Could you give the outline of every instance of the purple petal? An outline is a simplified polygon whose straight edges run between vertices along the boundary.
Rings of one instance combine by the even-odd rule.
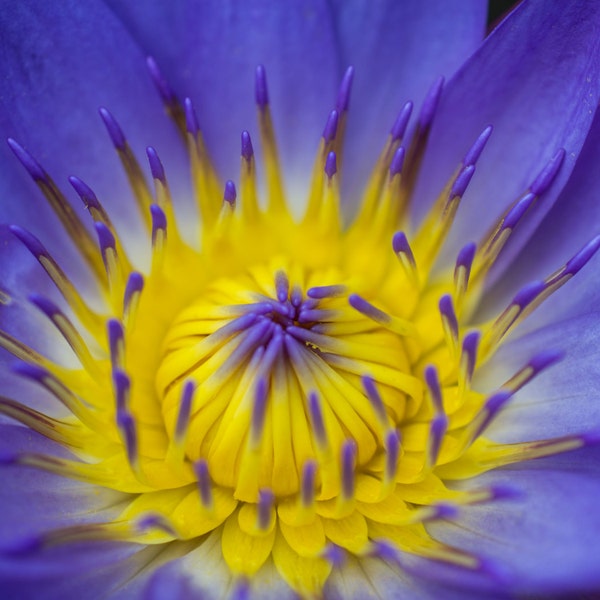
[[[600,204],[598,200],[600,189],[600,115],[596,114],[590,133],[579,156],[571,177],[552,208],[522,251],[490,291],[484,301],[487,308],[492,309],[498,307],[506,295],[532,278],[550,274],[563,264],[582,247],[600,233]],[[599,260],[596,256],[569,282],[542,305],[524,324],[526,329],[585,314],[598,308],[600,300],[600,285],[598,279]]]
[[[538,207],[519,228],[509,252],[504,254],[503,261],[516,252],[555,200],[572,170],[585,138],[598,102],[600,74],[598,23],[600,16],[600,5],[591,6],[583,1],[571,2],[567,7],[548,0],[535,0],[521,4],[489,37],[483,45],[447,85],[432,129],[429,147],[424,161],[422,175],[416,191],[416,212],[421,216],[456,168],[458,161],[485,125],[493,124],[494,132],[478,163],[477,172],[464,198],[450,242],[453,250],[478,233],[482,235],[500,213],[528,187],[551,157],[561,148],[566,149],[566,157],[555,181],[545,193]]]
[[[102,490],[88,484],[73,481],[34,469],[15,465],[1,465],[3,484],[0,488],[0,529],[2,533],[0,541],[0,549],[8,547],[41,532],[45,532],[58,527],[95,522],[103,519],[102,513],[105,507],[111,506],[119,499],[120,495],[109,490]],[[70,455],[60,447],[38,434],[23,427],[2,423],[0,427],[0,451],[3,455],[30,452],[69,457]],[[104,520],[114,516],[114,511],[104,514]]]
[[[484,35],[487,4],[476,0],[450,2],[439,0],[424,2],[417,0],[366,2],[336,0],[332,3],[339,43],[341,66],[354,65],[355,73],[348,123],[348,141],[342,171],[347,199],[354,203],[375,161],[398,112],[407,100],[413,100],[418,109],[435,78],[439,76],[450,77],[478,46]]]
[[[600,529],[600,506],[597,500],[600,494],[599,464],[600,454],[597,448],[531,462],[519,466],[492,472],[478,479],[477,484],[514,485],[523,491],[523,499],[478,505],[464,510],[459,523],[434,523],[429,526],[430,531],[442,541],[473,551],[482,553],[503,566],[511,575],[512,591],[520,595],[563,597],[585,597],[585,592],[597,591],[600,584],[600,555],[593,550],[597,544],[597,533]]]
[[[516,393],[509,405],[486,432],[487,437],[506,443],[582,434],[593,431],[600,431],[600,404],[597,400],[600,377],[600,348],[597,343],[600,332],[600,313],[592,313],[581,317],[553,324],[505,344],[489,364],[479,374],[475,385],[492,389],[499,386],[542,349],[563,351],[564,358],[549,368]]]
[[[329,7],[324,0],[312,0],[302,3],[275,3],[264,0],[239,3],[193,0],[170,4],[157,2],[140,4],[117,0],[108,0],[108,4],[126,25],[145,52],[153,55],[168,81],[181,96],[191,96],[198,107],[199,123],[219,172],[224,179],[234,177],[239,169],[239,135],[245,129],[257,140],[253,83],[256,65],[265,65],[269,89],[269,100],[286,176],[286,187],[302,202],[324,121],[334,105],[339,81],[342,77]]]
[[[142,157],[144,149],[150,141],[165,160],[165,169],[175,189],[173,194],[181,196],[188,189],[185,156],[174,127],[166,118],[159,98],[147,73],[144,56],[119,21],[103,3],[93,0],[84,7],[72,0],[61,4],[60,10],[40,0],[13,4],[4,11],[0,27],[0,36],[3,41],[0,65],[0,76],[5,83],[0,100],[0,137],[13,137],[31,153],[74,203],[84,222],[89,221],[82,205],[65,183],[68,175],[77,175],[90,185],[107,208],[122,218],[132,219],[134,203],[125,177],[97,112],[100,104],[107,106],[119,121],[133,149]],[[58,223],[33,183],[3,141],[0,145],[0,156],[3,172],[0,190],[2,199],[2,220],[33,225],[33,232],[49,244],[49,251],[65,248],[64,236],[42,236],[47,227],[58,228]]]

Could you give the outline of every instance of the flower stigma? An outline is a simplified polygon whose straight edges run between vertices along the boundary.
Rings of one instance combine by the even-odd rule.
[[[8,143],[48,200],[102,289],[101,310],[93,307],[37,238],[19,226],[9,228],[39,262],[64,299],[63,308],[38,293],[29,298],[71,347],[81,366],[69,369],[1,330],[0,344],[17,358],[15,373],[40,385],[68,410],[69,416],[54,417],[9,398],[0,398],[0,412],[71,450],[73,458],[21,453],[1,459],[4,466],[25,465],[112,489],[127,498],[119,515],[104,522],[52,530],[26,541],[19,551],[82,540],[113,540],[152,545],[217,538],[224,561],[241,589],[271,560],[283,579],[302,596],[319,595],[344,553],[403,561],[406,554],[483,572],[489,567],[484,558],[441,543],[428,532],[429,521],[454,518],[468,505],[509,500],[518,490],[477,484],[476,476],[491,469],[582,447],[594,440],[587,435],[505,444],[487,439],[486,431],[520,389],[562,357],[558,352],[543,349],[491,394],[477,391],[476,374],[526,316],[581,269],[600,246],[598,236],[552,274],[521,289],[498,315],[484,323],[473,322],[487,274],[512,234],[552,184],[566,153],[559,149],[491,230],[464,244],[450,270],[433,270],[492,128],[484,128],[419,226],[409,225],[411,197],[444,81],[436,80],[415,120],[410,101],[401,109],[374,168],[355,216],[348,224],[342,219],[339,181],[353,70],[348,68],[320,140],[304,215],[293,217],[280,170],[264,67],[257,67],[255,90],[265,178],[265,203],[261,202],[251,135],[242,132],[240,184],[220,184],[207,153],[191,100],[180,103],[151,58],[148,70],[188,150],[201,230],[199,250],[184,239],[178,224],[165,171],[156,150],[146,149],[154,190],[148,184],[120,126],[106,108],[99,111],[130,182],[151,251],[151,265],[143,273],[139,259],[126,251],[122,235],[90,187],[75,176],[69,180],[93,219],[97,242],[39,163],[13,139]]]

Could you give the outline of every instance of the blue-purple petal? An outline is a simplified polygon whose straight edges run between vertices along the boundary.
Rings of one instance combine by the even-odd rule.
[[[102,2],[93,0],[84,4],[69,0],[57,7],[40,0],[28,0],[5,6],[0,24],[0,35],[3,41],[0,53],[0,77],[4,83],[0,103],[0,137],[13,137],[30,152],[64,191],[84,221],[89,219],[82,204],[67,184],[67,176],[76,174],[92,187],[100,199],[122,222],[131,220],[135,210],[127,182],[97,111],[101,105],[108,107],[120,122],[135,152],[143,158],[145,145],[153,144],[163,158],[167,174],[180,198],[188,190],[185,154],[174,127],[164,116],[163,108],[146,70],[145,57],[120,22]],[[50,250],[62,249],[65,256],[71,250],[63,235],[44,236],[45,230],[60,231],[60,227],[34,184],[3,140],[0,147],[3,176],[0,182],[2,221],[28,225],[48,244]]]
[[[501,261],[503,266],[515,254],[556,199],[573,168],[589,129],[600,96],[600,5],[579,1],[566,4],[545,0],[530,0],[520,4],[498,27],[474,55],[448,84],[435,119],[419,185],[416,192],[416,213],[421,216],[439,192],[479,133],[489,124],[494,125],[494,132],[477,166],[477,170],[458,212],[457,225],[451,234],[450,247],[456,251],[467,240],[478,239],[510,203],[531,184],[540,170],[559,148],[566,149],[566,157],[556,179],[534,212],[515,235]]]
[[[600,523],[600,508],[597,500],[600,494],[600,454],[595,447],[492,472],[479,479],[478,484],[501,485],[508,483],[522,492],[523,498],[468,507],[463,510],[458,523],[436,523],[429,526],[430,531],[441,541],[484,555],[505,567],[507,587],[514,595],[544,597],[585,597],[586,593],[596,592],[600,586],[600,556],[595,550]]]
[[[543,372],[513,397],[508,406],[485,434],[493,439],[507,443],[600,432],[600,404],[597,400],[600,378],[600,349],[598,342],[600,331],[600,313],[596,312],[580,317],[558,322],[506,343],[480,374],[476,384],[485,387],[488,391],[501,385],[541,350],[557,350],[564,353],[564,358]]]

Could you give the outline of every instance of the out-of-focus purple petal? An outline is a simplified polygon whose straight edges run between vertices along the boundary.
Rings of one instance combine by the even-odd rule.
[[[196,104],[200,125],[218,170],[223,178],[235,178],[239,169],[239,135],[246,129],[258,141],[254,95],[254,70],[259,63],[265,66],[270,100],[288,188],[293,202],[304,202],[311,168],[323,126],[334,103],[341,72],[329,7],[325,0],[309,0],[305,2],[274,2],[267,0],[236,2],[229,0],[184,0],[170,4],[154,0],[143,4],[117,0],[105,0],[126,25],[145,52],[152,54],[169,82],[180,95],[191,97]]]
[[[116,506],[121,498],[119,494],[113,491],[70,480],[31,468],[8,464],[0,464],[3,484],[0,488],[0,552],[19,544],[32,536],[57,528],[77,524],[91,523],[114,517],[116,509],[108,510],[108,507]],[[15,454],[24,453],[37,453],[58,456],[72,457],[63,448],[32,431],[23,427],[1,423],[0,428],[0,451],[3,462]],[[103,517],[102,513],[105,508],[109,511]]]
[[[598,342],[600,331],[600,313],[596,312],[581,317],[553,324],[505,344],[494,358],[480,373],[475,385],[484,385],[488,388],[499,386],[542,349],[555,349],[564,352],[564,358],[546,371],[542,373],[515,395],[508,406],[486,433],[491,439],[507,443],[581,434],[593,431],[600,431],[600,404],[597,400],[600,378],[600,349]]]
[[[97,111],[100,105],[108,107],[120,122],[133,149],[142,158],[145,146],[152,144],[162,157],[176,196],[182,197],[189,188],[184,150],[173,125],[166,119],[158,96],[146,71],[145,58],[122,24],[101,1],[92,0],[84,5],[73,0],[61,3],[60,9],[41,0],[29,0],[5,6],[0,24],[0,79],[3,83],[0,104],[0,158],[4,172],[0,183],[1,221],[30,225],[38,236],[48,227],[60,232],[57,220],[52,214],[35,185],[5,143],[7,137],[13,137],[32,154],[65,192],[85,222],[89,219],[81,202],[70,189],[66,177],[76,174],[92,187],[101,201],[116,215],[115,222],[133,221],[134,206],[126,179]],[[51,251],[65,247],[65,236],[55,235],[44,240]]]
[[[442,541],[485,555],[506,566],[514,592],[546,597],[585,597],[585,592],[596,591],[600,583],[600,555],[593,550],[597,544],[597,533],[600,528],[600,508],[597,500],[600,494],[600,454],[597,448],[588,449],[562,455],[488,473],[477,481],[477,485],[510,484],[523,492],[523,499],[484,504],[465,508],[456,526],[451,523],[431,523],[429,530]]]
[[[345,199],[356,202],[367,177],[381,149],[396,115],[406,101],[411,100],[419,107],[432,83],[439,75],[449,78],[479,45],[485,32],[487,6],[485,2],[454,0],[450,1],[438,0],[425,2],[414,0],[370,2],[334,0],[332,4],[342,66],[354,65],[355,73],[348,123],[348,143],[345,150],[343,172]]]
[[[416,191],[416,213],[422,216],[456,167],[458,162],[485,126],[493,124],[494,132],[478,164],[476,173],[464,197],[449,244],[454,251],[480,231],[482,235],[503,210],[531,184],[540,170],[560,147],[566,149],[566,158],[556,180],[545,194],[541,203],[520,227],[502,261],[514,254],[554,202],[572,170],[591,123],[600,95],[600,5],[577,1],[566,4],[545,0],[529,0],[521,4],[504,20],[475,54],[448,84],[440,104],[423,165],[422,175]]]

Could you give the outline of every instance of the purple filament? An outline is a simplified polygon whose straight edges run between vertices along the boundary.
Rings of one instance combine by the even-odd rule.
[[[230,206],[234,207],[236,202],[237,194],[234,182],[229,179],[225,184],[224,195],[223,197],[225,202],[227,202]]]
[[[330,180],[337,172],[337,162],[336,153],[332,151],[328,153],[326,160],[324,169],[327,176]]]
[[[355,477],[355,471],[354,473],[356,454],[356,442],[351,439],[344,441],[342,448],[341,460],[342,466],[342,494],[345,499],[350,499],[354,495]]]
[[[116,400],[117,411],[126,411],[128,406],[128,400],[130,395],[131,381],[130,377],[122,370],[118,368],[113,369],[112,377]]]
[[[446,294],[440,298],[439,304],[439,308],[442,319],[448,326],[454,339],[458,339],[458,335],[459,329],[456,314],[454,309],[452,295]]]
[[[336,108],[341,113],[348,111],[354,73],[354,68],[350,65],[346,70],[342,79],[337,97]]]
[[[338,123],[338,112],[334,109],[329,115],[322,136],[326,144],[332,142],[335,138],[337,133]]]
[[[245,161],[249,163],[252,159],[254,154],[251,138],[249,132],[244,130],[241,135],[241,154]]]
[[[405,135],[406,129],[412,113],[413,107],[413,103],[409,101],[403,107],[399,113],[390,131],[390,134],[393,141],[397,141],[401,139]]]
[[[17,142],[13,138],[8,138],[7,143],[17,158],[35,181],[47,182],[49,178],[47,174],[38,162]]]
[[[99,111],[100,116],[103,121],[109,135],[114,146],[119,150],[124,150],[126,145],[126,140],[122,130],[112,114],[105,108],[101,107]]]
[[[256,102],[260,109],[264,109],[268,105],[269,101],[268,89],[267,85],[265,69],[263,65],[259,65],[256,69],[255,74],[255,96]]]
[[[164,168],[162,163],[156,151],[153,147],[150,146],[146,148],[146,152],[150,167],[153,179],[159,180],[164,185],[166,185],[166,178]]]
[[[212,496],[211,481],[207,461],[204,459],[200,459],[194,463],[194,471],[196,476],[202,504],[206,509],[212,505]]]
[[[555,179],[564,160],[566,154],[565,150],[561,148],[556,153],[548,162],[535,179],[530,187],[531,192],[538,196],[544,193],[548,189]]]
[[[483,130],[471,147],[465,156],[463,160],[463,164],[466,168],[466,166],[475,165],[479,158],[494,128],[490,125]]]
[[[188,380],[184,383],[181,395],[179,408],[175,432],[175,439],[178,441],[182,441],[188,429],[192,403],[196,387],[195,382],[191,380]]]

